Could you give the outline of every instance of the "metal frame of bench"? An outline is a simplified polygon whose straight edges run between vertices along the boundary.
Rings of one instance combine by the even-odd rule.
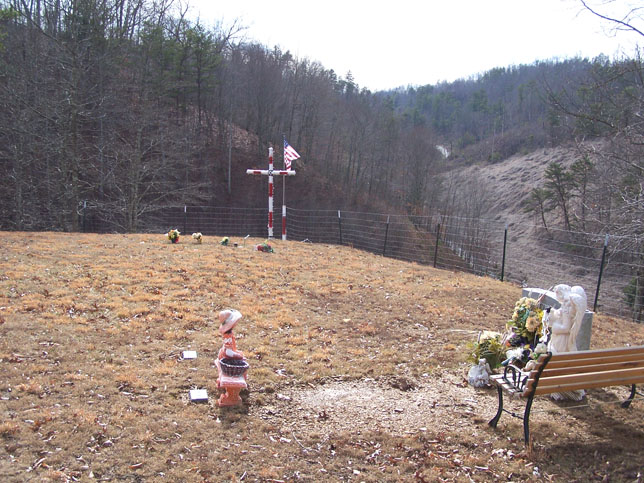
[[[511,396],[527,399],[523,417],[524,436],[526,445],[530,445],[529,418],[534,396],[585,389],[625,385],[631,385],[630,395],[622,404],[622,408],[628,408],[636,395],[644,396],[636,391],[636,384],[644,383],[644,346],[582,351],[554,354],[550,353],[543,354],[538,358],[536,367],[529,372],[524,372],[516,366],[508,365],[502,374],[491,376],[491,380],[496,384],[498,395],[498,409],[496,414],[488,424],[495,428],[504,411],[514,417],[521,418],[521,416],[503,408],[503,392],[507,391]]]

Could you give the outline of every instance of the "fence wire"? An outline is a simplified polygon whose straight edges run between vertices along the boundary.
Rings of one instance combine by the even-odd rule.
[[[342,245],[397,259],[429,265],[446,270],[463,271],[517,283],[525,287],[549,288],[558,283],[582,286],[587,292],[589,308],[605,314],[642,321],[644,270],[641,240],[630,237],[551,230],[547,231],[533,225],[509,226],[501,221],[449,216],[416,216],[331,210],[310,210],[287,208],[287,232],[289,240]],[[264,208],[234,208],[191,206],[160,207],[140,216],[137,231],[165,233],[171,228],[178,228],[184,235],[198,231],[207,236],[250,236],[260,238],[267,236],[268,210]],[[105,227],[97,223],[90,212],[84,212],[82,222],[85,231],[105,231]],[[274,218],[275,236],[279,238],[281,231],[281,214]]]

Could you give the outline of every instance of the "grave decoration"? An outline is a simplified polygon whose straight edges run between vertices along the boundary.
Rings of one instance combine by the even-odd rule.
[[[228,246],[229,242],[229,237],[223,237],[220,242],[221,245],[224,246]]]
[[[284,170],[274,170],[273,157],[274,150],[271,145],[269,148],[269,163],[268,170],[247,169],[246,173],[253,175],[268,175],[268,238],[273,239],[273,198],[274,194],[273,179],[274,175],[283,176],[292,176],[296,175],[295,170],[290,170],[290,160],[289,163],[289,167]],[[286,206],[283,199],[282,214],[282,239],[286,241]],[[285,140],[285,149],[288,145]]]
[[[578,337],[587,309],[587,297],[583,288],[579,286],[571,286],[564,284],[558,284],[553,289],[554,295],[560,307],[549,310],[549,325],[552,333],[548,343],[547,350],[555,354],[563,352],[575,352],[579,350]],[[582,390],[576,390],[559,393],[554,393],[550,396],[556,400],[570,400],[581,401],[586,393]]]
[[[477,365],[473,366],[469,371],[468,376],[468,380],[469,384],[476,388],[484,387],[489,384],[489,377],[492,371],[488,362],[483,358],[481,358]]]
[[[202,233],[198,232],[192,234],[192,238],[194,239],[196,243],[201,244],[203,239]]]
[[[586,309],[587,301],[585,292],[582,287],[559,284],[548,290],[529,289],[529,295],[536,293],[540,295],[538,300],[526,295],[516,302],[511,319],[506,323],[506,334],[484,331],[480,333],[477,342],[469,346],[469,354],[467,360],[475,365],[471,368],[472,374],[478,374],[481,369],[475,369],[482,359],[494,369],[510,364],[525,371],[531,370],[539,356],[546,353],[570,352],[588,348],[587,344],[590,336],[584,333],[585,326],[590,331],[588,319],[592,320],[592,314]],[[553,397],[579,400],[584,394],[573,392],[553,395]],[[584,335],[583,340],[584,346],[580,348],[579,335]]]
[[[167,234],[168,239],[173,243],[178,243],[179,239],[180,233],[177,229],[171,229]]]
[[[545,340],[541,343],[541,335],[547,335],[547,328],[544,328],[543,320],[544,318],[544,311],[540,306],[540,301],[527,297],[523,297],[516,302],[511,319],[507,322],[506,345],[510,348],[506,353],[506,360],[501,364],[506,365],[513,360],[520,365],[524,365],[542,353],[546,353]]]
[[[522,288],[522,295],[540,299],[541,307],[546,309],[550,308],[549,312],[544,316],[548,318],[548,325],[552,333],[549,341],[551,345],[559,345],[558,341],[552,341],[556,333],[566,333],[569,325],[573,332],[569,334],[574,337],[574,349],[571,336],[566,342],[570,350],[589,350],[591,338],[593,313],[587,306],[587,297],[584,290],[581,286],[569,286],[562,283],[547,290],[539,288]],[[566,314],[565,322],[558,316]],[[563,321],[562,331],[559,327]]]
[[[193,389],[189,391],[189,393],[190,401],[196,403],[204,403],[208,401],[208,395],[207,390],[203,389]]]
[[[476,380],[480,385],[471,384],[477,387],[483,387],[485,377],[482,373],[484,365],[481,361],[489,365],[490,369],[495,369],[511,363],[522,367],[538,357],[542,353],[546,353],[546,338],[548,334],[547,318],[543,315],[547,313],[540,305],[540,301],[529,297],[522,297],[516,302],[512,316],[506,324],[506,333],[502,334],[494,332],[486,331],[479,333],[477,342],[469,345],[468,361],[475,365],[469,370],[471,374],[481,374]]]
[[[218,372],[217,385],[217,389],[224,389],[217,403],[218,406],[231,406],[239,404],[243,401],[239,394],[241,390],[247,388],[247,384],[246,379],[249,366],[242,352],[237,350],[233,329],[242,317],[242,315],[239,311],[232,309],[228,309],[220,312],[219,316],[220,324],[219,331],[223,339],[223,344],[215,361]]]
[[[191,389],[189,392],[189,396],[190,402],[197,403],[208,403],[208,394],[206,389]],[[197,352],[193,350],[183,350],[180,360],[195,360],[197,357]]]
[[[265,242],[260,244],[259,244],[255,247],[257,251],[265,252],[269,253],[273,253],[274,251],[270,244],[267,243],[269,242]]]
[[[482,358],[492,369],[500,367],[502,362],[506,359],[507,346],[501,333],[489,331],[481,331],[476,342],[468,344],[468,356],[467,361],[475,365],[477,365]]]

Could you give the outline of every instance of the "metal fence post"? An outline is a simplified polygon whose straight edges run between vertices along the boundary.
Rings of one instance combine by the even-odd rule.
[[[82,216],[82,230],[84,234],[87,231],[86,220],[87,201],[85,200],[83,201]]]
[[[506,256],[507,239],[508,229],[508,225],[506,222],[504,233],[503,247],[502,262],[500,281],[504,282],[504,275]]]
[[[434,254],[433,267],[436,268],[437,264],[438,247],[440,235],[441,224],[439,223],[438,222],[437,227]]]
[[[340,241],[340,245],[343,245],[342,229],[341,220],[341,212],[342,211],[338,210],[338,221],[339,231]]]
[[[607,247],[610,235],[606,234],[602,254],[598,279],[595,297],[593,309],[594,313],[597,311],[599,295],[601,282],[605,262],[605,258],[607,250]]]
[[[388,215],[386,224],[386,228],[384,242],[383,251],[382,255],[385,256],[386,251],[388,234],[389,228],[390,216]]]
[[[187,231],[187,206],[184,205],[184,220],[183,229],[184,237]]]

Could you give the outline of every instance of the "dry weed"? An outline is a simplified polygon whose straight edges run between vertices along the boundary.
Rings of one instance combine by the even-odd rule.
[[[7,438],[15,435],[20,431],[20,426],[16,423],[12,421],[4,421],[0,423],[0,437]]]

